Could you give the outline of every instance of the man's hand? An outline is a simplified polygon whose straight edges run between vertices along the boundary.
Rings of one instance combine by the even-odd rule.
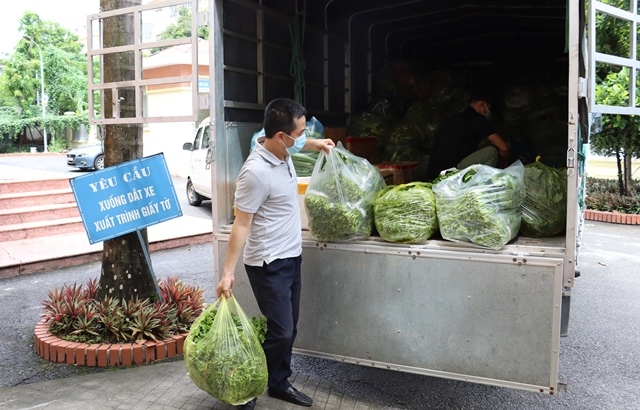
[[[308,150],[315,150],[319,152],[322,151],[329,152],[330,148],[335,147],[335,143],[330,139],[308,139],[303,149]]]
[[[223,274],[221,279],[216,288],[216,298],[218,298],[224,294],[225,298],[228,299],[230,298],[232,293],[231,290],[235,282],[235,278],[233,274]]]

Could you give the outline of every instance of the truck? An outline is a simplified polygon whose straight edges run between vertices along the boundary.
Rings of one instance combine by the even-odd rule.
[[[585,181],[584,152],[591,130],[598,126],[596,113],[639,114],[635,105],[636,75],[629,76],[629,107],[608,107],[595,99],[595,72],[613,66],[636,70],[637,1],[615,8],[612,2],[590,1],[588,9],[585,0],[454,0],[447,2],[410,0],[209,0],[204,12],[209,29],[209,88],[205,126],[211,135],[203,164],[211,179],[214,268],[216,282],[222,271],[232,225],[235,181],[249,152],[252,135],[261,128],[264,108],[275,97],[288,97],[303,102],[308,112],[328,127],[347,127],[369,110],[381,87],[380,73],[397,68],[404,89],[395,89],[395,93],[444,91],[452,75],[435,67],[453,67],[453,73],[467,72],[478,82],[492,74],[523,88],[546,67],[553,67],[539,85],[548,80],[545,96],[557,103],[542,118],[560,118],[560,136],[538,147],[560,146],[561,154],[557,165],[566,169],[567,203],[566,228],[560,236],[544,238],[517,237],[497,251],[435,238],[423,244],[389,244],[378,237],[346,242],[319,242],[307,231],[303,231],[303,248],[301,309],[295,353],[371,367],[544,393],[554,395],[567,386],[559,380],[560,338],[569,334],[570,301],[579,271],[578,261]],[[628,56],[610,56],[596,46],[596,20],[610,17],[627,25],[631,37]],[[250,316],[260,314],[241,262],[237,266],[234,294]],[[422,87],[419,77],[405,76],[405,68],[422,64],[431,67],[429,86]],[[523,124],[523,129],[544,131],[539,119]],[[200,10],[195,0],[191,9]]]

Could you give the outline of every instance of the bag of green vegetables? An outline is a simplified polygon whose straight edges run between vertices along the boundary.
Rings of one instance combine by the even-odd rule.
[[[381,191],[373,202],[375,226],[382,239],[393,243],[418,243],[427,241],[438,229],[438,225],[436,213],[436,202],[430,183],[418,182],[413,182],[394,186],[388,186]]]
[[[190,331],[184,343],[184,358],[188,373],[195,385],[220,401],[236,406],[244,404],[255,397],[263,395],[267,389],[268,373],[265,355],[261,345],[266,331],[266,318],[248,318],[233,296],[228,300],[222,296],[215,303],[207,307],[191,326]]]
[[[520,228],[524,195],[524,185],[523,181],[524,165],[518,160],[504,170],[485,165],[472,165],[442,180],[432,187],[436,198],[436,206],[440,231],[443,238],[448,240],[471,243],[491,249],[498,250],[516,236]]]
[[[567,192],[566,170],[555,169],[537,161],[525,166],[524,181],[526,195],[522,207],[522,222],[520,230],[523,235],[530,237],[552,237],[564,232],[566,224]]]
[[[373,213],[372,202],[378,192],[386,186],[380,171],[366,160],[353,154],[346,150],[339,141],[337,146],[331,149],[329,153],[321,152],[310,179],[304,200],[310,232],[317,240],[325,242],[365,239],[370,236],[373,228]]]

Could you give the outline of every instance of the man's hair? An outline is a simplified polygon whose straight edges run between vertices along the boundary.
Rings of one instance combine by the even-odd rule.
[[[271,101],[267,106],[265,110],[263,127],[264,127],[266,138],[272,138],[276,133],[281,131],[290,134],[294,131],[296,127],[295,120],[306,115],[306,110],[302,105],[288,98],[278,98]]]
[[[494,103],[493,98],[491,93],[487,90],[478,88],[479,89],[476,89],[472,90],[471,95],[470,102],[479,101],[483,101],[490,105],[494,106],[493,101]]]

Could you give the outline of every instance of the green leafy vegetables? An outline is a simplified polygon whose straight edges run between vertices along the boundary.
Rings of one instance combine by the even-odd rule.
[[[388,242],[399,243],[413,243],[426,242],[438,229],[438,223],[436,213],[436,200],[429,183],[417,182],[395,186],[389,186],[382,190],[373,202],[375,225],[381,237]]]
[[[520,230],[523,235],[531,237],[548,237],[558,235],[564,231],[566,224],[567,194],[566,171],[552,168],[539,162],[535,162],[524,166],[524,183],[526,195],[522,207],[522,222]]]
[[[296,171],[297,177],[307,177],[311,176],[313,170],[317,160],[319,153],[314,151],[305,152],[301,152],[291,155],[292,162]]]
[[[321,152],[311,177],[305,197],[305,207],[309,221],[309,228],[312,235],[319,241],[343,241],[355,239],[363,239],[370,236],[373,226],[373,213],[372,202],[377,192],[386,185],[378,169],[371,165],[366,159],[355,156],[343,148],[340,142],[337,147],[331,149],[330,153]]]
[[[206,308],[193,324],[184,344],[184,359],[190,377],[197,386],[219,400],[234,405],[240,405],[255,397],[262,395],[266,391],[268,375],[264,353],[261,344],[266,336],[266,317],[248,319],[233,297],[228,300],[222,298]]]
[[[471,243],[492,249],[498,250],[516,236],[520,227],[522,211],[521,207],[524,195],[524,186],[523,181],[524,167],[519,160],[509,167],[503,170],[484,165],[473,165],[444,179],[433,186],[436,202],[440,232],[444,239]]]
[[[304,151],[291,155],[291,158],[298,177],[310,177],[311,175],[319,155],[318,151]],[[312,119],[306,123],[306,127],[305,131],[307,139],[323,139],[324,137],[323,133],[324,127],[314,116]]]

